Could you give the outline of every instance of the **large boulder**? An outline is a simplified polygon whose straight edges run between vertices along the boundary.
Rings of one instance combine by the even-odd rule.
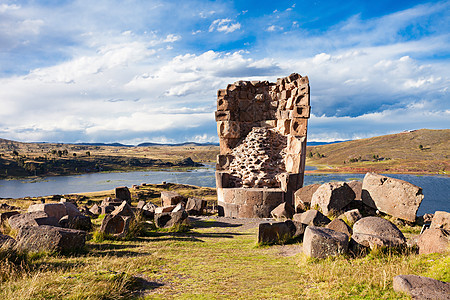
[[[207,201],[202,199],[196,198],[188,198],[188,200],[185,208],[188,214],[191,215],[201,215],[203,214],[205,210],[207,205]]]
[[[77,216],[82,214],[81,213],[76,205],[70,202],[66,202],[68,201],[64,202],[60,202],[65,206],[66,210],[66,214],[71,217]]]
[[[148,218],[154,218],[155,211],[157,207],[158,206],[152,203],[153,202],[149,202],[145,204],[142,209],[143,213],[144,216]]]
[[[0,249],[3,248],[11,248],[15,246],[16,244],[16,243],[15,239],[7,235],[1,234],[0,232]]]
[[[100,231],[101,232],[112,235],[113,236],[121,238],[126,236],[129,232],[130,226],[132,219],[133,218],[129,216],[115,215],[106,215],[102,222],[101,226]]]
[[[41,203],[39,204],[34,204],[29,206],[28,211],[29,212],[44,212],[50,217],[55,217],[58,221],[62,217],[67,214],[66,206],[62,203]]]
[[[292,218],[295,212],[294,209],[290,203],[286,202],[279,204],[276,208],[271,211],[271,216],[276,219],[281,221],[289,219],[293,219]]]
[[[0,213],[0,223],[2,223],[8,220],[11,216],[21,214],[17,211],[10,211],[6,212]]]
[[[362,188],[362,201],[367,205],[380,211],[400,219],[415,223],[417,211],[424,197],[422,192],[422,188],[405,181],[373,173],[367,173],[364,178]]]
[[[371,249],[381,247],[397,247],[406,245],[406,240],[404,236],[400,230],[392,223],[385,219],[378,217],[365,217],[356,222],[353,226],[353,232],[352,239],[357,243],[365,247],[370,247]]]
[[[346,224],[343,220],[336,218],[326,225],[326,228],[331,229],[335,231],[341,232],[346,234],[346,235],[350,237],[352,235],[353,231],[351,227]]]
[[[117,215],[134,217],[134,213],[130,205],[124,200],[120,206],[117,206],[113,212],[110,213],[113,215]]]
[[[123,186],[121,187],[116,187],[115,190],[115,197],[123,201],[131,202],[131,194],[128,188],[129,187]]]
[[[67,228],[88,231],[92,229],[92,224],[91,220],[89,216],[81,215],[69,216],[71,215],[67,215],[62,217],[59,221],[59,225],[62,227]]]
[[[39,226],[44,225],[55,226],[59,226],[58,222],[59,220],[54,217],[49,217],[45,212],[41,211],[35,211],[37,212],[32,212],[14,215],[9,218],[8,221],[10,227],[15,230],[19,230],[21,227],[30,226]]]
[[[101,207],[100,207],[96,204],[94,204],[89,210],[89,212],[93,214],[94,215],[100,215],[102,211]]]
[[[84,248],[86,237],[86,232],[79,230],[42,225],[43,226],[28,226],[20,228],[20,229],[16,238],[19,248],[34,252],[45,251],[49,251],[70,252],[80,250]]]
[[[353,209],[348,211],[347,211],[342,214],[339,218],[343,218],[347,219],[347,221],[351,224],[353,224],[362,218],[362,216],[359,210],[357,209]]]
[[[299,222],[306,225],[322,226],[327,224],[332,221],[331,220],[320,212],[316,210],[312,209],[303,213],[299,213],[294,215],[293,218],[294,221]]]
[[[450,244],[450,231],[440,228],[435,228],[431,229],[426,229],[419,237],[417,241],[417,245],[419,248],[419,254],[439,253],[443,253],[449,250]]]
[[[296,212],[302,212],[308,210],[310,207],[312,196],[321,185],[322,184],[312,184],[303,187],[297,190],[294,194],[294,207]]]
[[[304,233],[305,227],[301,223],[297,224],[291,220],[287,220],[283,222],[260,223],[257,237],[258,243],[263,244],[267,244],[282,243],[292,238],[299,236]]]
[[[167,206],[176,205],[181,202],[186,202],[186,197],[182,196],[175,192],[169,191],[162,191],[161,194],[162,206]]]
[[[362,182],[357,180],[354,180],[346,183],[351,187],[355,194],[355,200],[362,200],[361,196],[362,194]]]
[[[168,228],[172,227],[176,225],[180,225],[187,219],[188,215],[186,211],[184,210],[179,210],[181,211],[173,212],[155,213],[154,219],[155,221],[155,225],[159,228]]]
[[[330,182],[321,185],[316,191],[313,195],[311,201],[311,206],[313,209],[316,205],[321,209],[322,213],[327,216],[332,213],[339,211],[346,206],[355,199],[355,193],[352,189],[347,183],[343,182]]]
[[[348,241],[349,237],[344,233],[335,231],[327,228],[312,226],[308,226],[305,231],[303,239],[303,250],[305,254],[311,257],[320,258],[325,258],[329,256],[334,256],[346,253],[348,248]]]
[[[450,214],[449,212],[441,211],[436,211],[432,219],[431,223],[430,228],[440,228],[448,230],[450,230]]]
[[[450,282],[444,282],[434,279],[426,277],[414,275],[398,275],[393,278],[393,287],[394,291],[406,293],[414,299],[444,300],[450,299]]]

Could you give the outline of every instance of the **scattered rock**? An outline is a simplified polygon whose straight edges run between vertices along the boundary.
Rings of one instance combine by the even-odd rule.
[[[131,202],[131,194],[129,190],[126,186],[121,186],[123,187],[116,187],[115,190],[115,197],[122,200],[123,201]]]
[[[303,226],[297,228],[293,221],[289,220],[283,222],[260,223],[257,237],[258,243],[265,244],[269,244],[282,243],[296,236],[303,234],[302,230]]]
[[[185,211],[184,204],[184,202],[180,202],[180,204],[179,202],[171,212],[176,213],[174,212]]]
[[[12,215],[8,220],[10,227],[15,230],[19,230],[21,227],[30,226],[37,226],[46,225],[55,226],[59,226],[58,221],[55,217],[49,217],[45,212],[41,211],[34,212]]]
[[[137,205],[138,210],[139,209],[143,209],[143,208],[146,204],[146,202],[144,200],[140,200]]]
[[[450,213],[443,211],[436,211],[432,219],[431,223],[430,228],[440,228],[448,230],[450,230]]]
[[[316,210],[312,209],[302,213],[293,215],[293,220],[304,224],[309,225],[320,226],[328,224],[331,220],[320,212]]]
[[[88,231],[92,229],[92,223],[90,217],[82,215],[71,216],[67,215],[62,217],[59,221],[59,225],[62,227],[67,228]]]
[[[39,204],[34,204],[29,206],[28,211],[29,212],[45,212],[48,216],[49,217],[53,217],[57,219],[58,220],[65,215],[67,215],[66,206],[62,203],[47,203],[41,204],[43,203]]]
[[[151,202],[147,202],[143,208],[143,215],[148,218],[154,218],[155,211],[157,207],[156,205]]]
[[[121,205],[116,207],[115,210],[110,214],[114,215],[117,215],[134,217],[134,213],[130,205],[124,200]]]
[[[170,205],[172,206],[159,207],[155,208],[155,212],[153,213],[157,214],[171,212],[175,209],[176,205]]]
[[[5,203],[1,203],[0,205],[0,209],[3,210],[17,210],[20,209],[14,206],[9,205]]]
[[[450,299],[450,283],[446,282],[438,281],[438,280],[426,277],[414,275],[398,275],[393,278],[393,287],[394,291],[399,292],[403,292],[415,299],[443,300],[447,300]]]
[[[71,217],[78,216],[76,215],[81,215],[81,213],[75,204],[65,201],[67,202],[60,202],[65,206],[66,210],[66,214],[70,216]]]
[[[121,238],[126,236],[129,232],[130,225],[132,220],[132,217],[128,216],[116,215],[106,215],[102,222],[101,229],[100,227],[100,232],[101,232],[115,236]]]
[[[338,218],[345,217],[350,224],[353,224],[362,218],[362,216],[359,210],[357,209],[352,209],[354,210],[347,211],[342,215]]]
[[[100,215],[102,211],[100,207],[96,204],[94,204],[89,210],[92,214],[96,215]]]
[[[450,244],[450,231],[440,228],[435,228],[431,229],[427,229],[418,237],[417,244],[419,248],[419,254],[440,253],[444,253],[449,248]]]
[[[275,209],[274,208],[271,212],[271,216],[276,219],[281,221],[283,220],[292,219],[293,216],[295,212],[294,209],[290,203],[286,202],[279,204]]]
[[[305,254],[311,257],[320,258],[325,258],[329,256],[334,256],[342,254],[347,252],[348,246],[348,241],[349,237],[344,233],[335,231],[327,228],[312,226],[308,226],[305,231],[303,241],[303,249]]]
[[[353,231],[351,227],[346,224],[343,220],[336,218],[331,221],[331,222],[327,224],[326,228],[331,229],[335,231],[341,232],[346,234],[346,235],[350,237],[352,235]]]
[[[181,202],[186,202],[186,197],[182,196],[175,192],[169,191],[162,191],[161,194],[162,206],[167,206],[176,205]]]
[[[362,189],[362,199],[365,204],[380,211],[395,217],[411,222],[415,222],[417,211],[423,199],[422,189],[408,182],[373,173],[367,173],[364,178]]]
[[[347,183],[343,182],[331,182],[329,183],[325,183],[320,186],[313,195],[311,201],[311,207],[315,207],[317,205],[321,210],[324,215],[328,215],[333,212],[337,212],[339,211],[355,199],[355,193],[352,189]]]
[[[11,248],[15,246],[16,244],[16,240],[11,237],[7,235],[1,234],[0,232],[0,248]]]
[[[400,230],[393,224],[387,220],[379,217],[365,217],[356,222],[353,226],[353,232],[352,239],[357,243],[363,246],[372,248],[383,247],[397,247],[406,245],[406,240],[404,236]]]
[[[0,213],[0,223],[6,222],[11,216],[19,214],[19,212],[17,211],[10,211],[6,212]]]
[[[84,248],[86,237],[86,231],[43,225],[41,226],[28,226],[20,228],[17,237],[17,241],[19,248],[25,249],[29,251],[37,252],[42,251],[49,251],[70,252],[80,250]]]
[[[346,183],[351,187],[355,194],[355,200],[359,200],[358,201],[362,200],[361,196],[362,194],[362,182],[357,180],[354,180]]]
[[[155,223],[158,228],[169,228],[174,226],[175,225],[182,224],[183,222],[188,216],[187,212],[184,210],[180,210],[182,211],[173,212],[155,213]]]
[[[186,210],[189,215],[202,215],[207,205],[207,201],[197,198],[188,198],[188,200],[186,206]]]
[[[312,184],[303,187],[297,190],[294,194],[294,201],[295,211],[298,213],[308,210],[310,207],[312,196],[321,185],[322,184]]]

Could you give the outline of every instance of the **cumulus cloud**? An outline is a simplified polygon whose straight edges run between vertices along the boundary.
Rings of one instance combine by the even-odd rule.
[[[217,19],[212,22],[209,28],[209,32],[217,31],[219,32],[230,33],[235,31],[241,28],[241,24],[239,22],[233,23],[231,19],[225,18],[227,19]]]

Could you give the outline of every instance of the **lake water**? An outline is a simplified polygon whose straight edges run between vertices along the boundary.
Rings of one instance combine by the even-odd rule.
[[[57,194],[65,194],[90,192],[113,189],[118,186],[126,186],[130,187],[134,184],[146,183],[157,184],[163,181],[175,183],[188,184],[199,186],[215,187],[214,167],[211,165],[204,168],[201,168],[186,172],[160,171],[121,172],[113,173],[97,173],[69,176],[59,176],[40,178],[36,180],[0,180],[0,198],[13,198],[45,196]],[[437,210],[450,211],[450,177],[442,176],[422,176],[403,174],[387,174],[387,176],[404,180],[412,183],[423,188],[423,192],[425,196],[417,214],[432,213]],[[322,183],[334,181],[345,181],[358,180],[362,181],[364,174],[311,174],[305,176],[304,185],[316,183]],[[308,166],[307,169],[313,169]]]

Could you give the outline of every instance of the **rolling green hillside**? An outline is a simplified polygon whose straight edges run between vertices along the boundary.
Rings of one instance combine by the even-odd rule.
[[[334,144],[307,147],[307,164],[317,166],[322,171],[324,170],[332,172],[365,172],[369,171],[399,173],[405,172],[412,173],[435,173],[446,174],[450,168],[450,129],[438,130],[421,129],[413,131],[345,142]]]

